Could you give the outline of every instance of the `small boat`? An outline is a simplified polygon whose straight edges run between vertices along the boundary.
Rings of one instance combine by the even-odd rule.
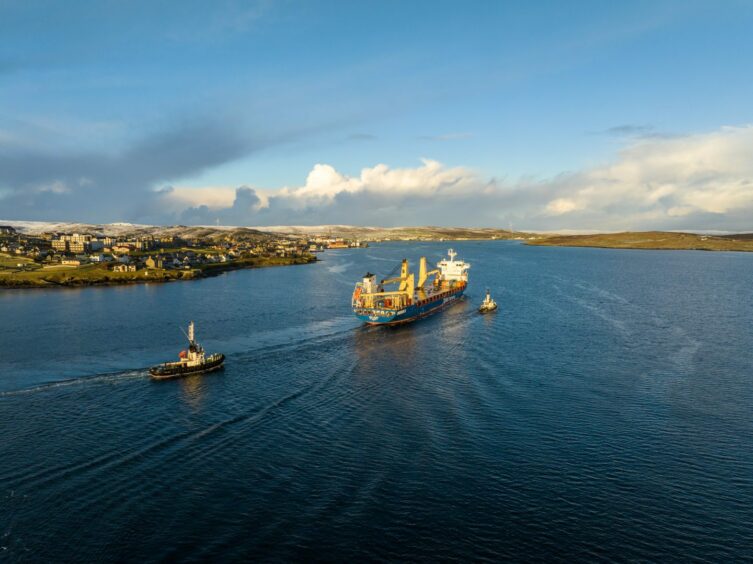
[[[486,296],[479,308],[479,313],[488,313],[496,310],[498,307],[497,303],[491,298],[489,289],[487,289]]]
[[[194,334],[194,324],[192,320],[188,327],[188,332],[186,336],[189,342],[189,348],[180,352],[178,361],[174,362],[166,362],[148,369],[152,379],[158,380],[182,377],[189,375],[210,372],[222,368],[225,358],[223,354],[215,353],[207,356],[202,346],[195,341]]]

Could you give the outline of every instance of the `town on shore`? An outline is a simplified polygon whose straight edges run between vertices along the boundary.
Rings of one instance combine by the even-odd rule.
[[[707,234],[662,231],[606,233],[583,235],[544,234],[491,228],[435,227],[367,227],[343,225],[266,227],[261,230],[247,227],[193,226],[154,226],[123,224],[90,225],[86,224],[0,221],[0,287],[12,288],[126,284],[137,282],[154,282],[200,278],[233,269],[302,264],[316,261],[316,253],[326,250],[366,246],[370,243],[385,241],[518,240],[525,244],[541,246],[598,247],[618,249],[735,251],[753,251],[753,233]]]
[[[169,281],[204,277],[232,269],[309,263],[316,260],[315,254],[324,250],[366,246],[366,242],[326,236],[277,235],[250,230],[226,233],[175,235],[163,233],[125,233],[118,235],[108,235],[104,233],[69,233],[57,231],[26,233],[10,225],[0,225],[0,287],[46,287]]]

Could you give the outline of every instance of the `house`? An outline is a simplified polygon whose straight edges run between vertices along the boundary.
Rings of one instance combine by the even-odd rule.
[[[81,265],[81,261],[76,259],[63,259],[61,262],[62,265],[71,266],[79,266]]]
[[[99,253],[101,254],[95,254],[91,255],[88,257],[89,261],[96,263],[100,263],[105,262],[110,260],[112,259],[108,256],[107,258],[104,254]]]
[[[145,266],[150,269],[156,269],[154,268],[163,269],[163,262],[162,258],[158,256],[156,259],[149,255],[145,262]]]
[[[135,264],[116,264],[112,266],[112,272],[135,272],[137,269]]]

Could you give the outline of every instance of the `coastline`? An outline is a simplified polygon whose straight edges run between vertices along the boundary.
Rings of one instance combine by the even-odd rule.
[[[96,286],[117,286],[148,283],[165,283],[177,281],[188,281],[211,277],[230,271],[248,269],[309,264],[319,260],[313,255],[298,257],[258,257],[240,260],[228,263],[212,264],[187,270],[145,269],[133,272],[114,272],[102,266],[49,271],[0,271],[0,290],[56,288],[80,288]]]
[[[753,235],[746,234],[728,235],[706,235],[691,233],[655,232],[628,232],[604,234],[576,235],[555,235],[526,241],[526,245],[537,246],[576,247],[635,250],[660,250],[671,251],[684,250],[709,251],[753,252]]]

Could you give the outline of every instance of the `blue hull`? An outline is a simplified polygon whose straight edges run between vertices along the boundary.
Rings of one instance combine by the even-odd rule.
[[[398,311],[377,308],[371,309],[355,309],[354,312],[358,319],[370,325],[395,325],[410,322],[437,312],[454,303],[461,298],[464,292],[465,288],[446,293],[435,300],[422,303],[413,304]]]

